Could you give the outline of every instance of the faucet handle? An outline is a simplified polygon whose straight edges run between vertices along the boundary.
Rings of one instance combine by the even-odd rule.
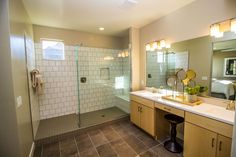
[[[235,110],[235,101],[231,100],[227,105],[226,109],[229,110]]]

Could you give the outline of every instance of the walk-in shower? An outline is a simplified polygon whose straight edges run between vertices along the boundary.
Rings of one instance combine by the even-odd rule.
[[[39,95],[40,121],[36,137],[36,140],[38,140],[78,130],[78,129],[91,126],[109,121],[116,120],[128,116],[129,110],[130,73],[130,54],[129,49],[113,49],[101,48],[87,47],[80,45],[64,45],[63,51],[60,51],[61,57],[54,59],[49,59],[45,58],[42,42],[38,43],[35,43],[36,68],[40,70],[44,83],[44,90],[43,94]],[[50,52],[53,47],[58,48],[58,43],[55,43],[55,45],[49,47]],[[54,57],[60,53],[52,53]],[[60,47],[62,44],[60,40]]]
[[[130,54],[129,49],[121,49],[123,50],[113,49],[95,48],[91,47],[75,46],[75,57],[77,78],[78,112],[78,123],[80,127],[84,127],[93,125],[116,119],[121,117],[126,116],[129,111],[129,102],[130,80]]]

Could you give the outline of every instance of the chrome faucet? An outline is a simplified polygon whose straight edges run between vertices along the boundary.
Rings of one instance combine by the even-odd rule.
[[[235,101],[229,101],[226,108],[228,110],[233,110],[231,111],[235,110]]]

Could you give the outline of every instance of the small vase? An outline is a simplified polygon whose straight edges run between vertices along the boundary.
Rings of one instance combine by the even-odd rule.
[[[191,103],[198,101],[197,100],[197,95],[189,95],[188,93],[187,97],[187,101]]]
[[[207,92],[202,92],[198,94],[200,95],[198,96],[205,97],[207,96]]]

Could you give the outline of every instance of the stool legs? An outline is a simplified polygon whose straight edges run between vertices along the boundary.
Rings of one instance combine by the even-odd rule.
[[[177,133],[176,128],[176,124],[172,123],[171,124],[171,139],[169,139],[173,142],[176,142],[176,137]]]
[[[176,141],[176,136],[177,132],[176,129],[176,125],[175,123],[171,123],[171,139],[167,141],[164,143],[164,147],[169,151],[173,153],[179,153],[183,151],[183,150],[182,146],[178,143]]]

